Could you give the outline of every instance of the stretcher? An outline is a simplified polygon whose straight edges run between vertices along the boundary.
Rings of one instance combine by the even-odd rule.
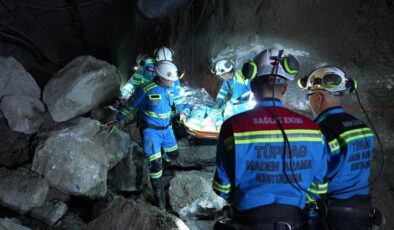
[[[201,129],[189,124],[188,122],[185,122],[184,125],[186,129],[187,133],[188,133],[194,137],[196,138],[203,139],[218,139],[219,133],[220,130],[207,130]]]

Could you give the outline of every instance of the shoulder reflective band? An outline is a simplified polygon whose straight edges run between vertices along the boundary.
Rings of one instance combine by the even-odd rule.
[[[372,137],[374,136],[372,132],[369,128],[359,128],[361,129],[356,129],[345,132],[341,134],[340,135],[341,141],[342,139],[344,143],[341,143],[341,145],[349,143],[349,142],[354,140],[368,137]]]
[[[152,83],[147,84],[143,89],[145,93],[154,88],[157,86],[155,83],[151,82]]]

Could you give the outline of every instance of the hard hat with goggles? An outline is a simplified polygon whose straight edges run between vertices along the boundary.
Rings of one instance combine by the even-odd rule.
[[[258,54],[253,61],[249,61],[245,63],[242,68],[242,72],[244,77],[253,81],[257,77],[269,77],[275,75],[280,78],[275,78],[275,82],[282,84],[287,80],[294,80],[294,76],[298,73],[299,65],[298,61],[294,56],[290,55],[282,56],[283,50],[274,49],[267,49]],[[275,70],[276,65],[277,69]]]
[[[214,69],[211,70],[211,72],[216,74],[217,75],[221,75],[229,72],[233,70],[234,66],[234,63],[232,61],[223,59],[224,60],[220,60],[215,63]]]
[[[335,66],[324,66],[316,69],[304,77],[298,80],[298,86],[302,89],[311,91],[318,90],[325,90],[331,93],[338,93],[343,92],[349,89],[351,91],[357,88],[357,82],[352,79],[348,78],[346,73],[340,68]]]

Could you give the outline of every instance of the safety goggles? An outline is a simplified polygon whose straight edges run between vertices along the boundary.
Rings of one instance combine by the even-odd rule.
[[[312,76],[308,79],[307,84],[308,87],[317,87],[329,89],[332,89],[340,87],[343,85],[344,85],[344,79],[340,76],[334,73],[330,74],[327,74],[321,77],[322,76]]]
[[[304,77],[298,80],[298,84],[300,88],[307,90],[317,90],[322,89],[331,92],[339,92],[347,90],[346,83],[347,79],[346,78],[346,74],[342,70],[337,67],[333,66],[328,66],[322,67],[316,69]]]

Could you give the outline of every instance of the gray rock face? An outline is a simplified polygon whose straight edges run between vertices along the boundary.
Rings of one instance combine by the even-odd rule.
[[[104,61],[102,61],[90,56],[81,56],[74,59],[56,74],[46,85],[43,92],[43,99],[53,119],[58,122],[65,121],[88,112],[97,106],[110,100],[116,96],[119,92],[119,87],[121,80],[121,78],[118,73],[116,67]]]
[[[40,98],[41,94],[41,90],[36,82],[33,78],[23,67],[19,62],[12,57],[0,57],[0,98],[6,95],[24,95],[30,97],[36,98]]]
[[[0,120],[0,166],[15,167],[20,165],[29,161],[29,137],[31,136],[22,133],[18,133],[11,130],[6,124],[5,120]]]
[[[117,203],[112,206],[109,210],[88,224],[86,230],[105,230],[109,229],[126,230],[138,229],[151,230],[161,229],[162,230],[170,230],[180,229],[185,230],[189,229],[182,220],[173,215],[159,209],[141,200],[136,201],[132,200],[119,199]]]
[[[39,177],[36,173],[34,173],[29,170],[22,168],[15,171],[11,171],[4,168],[0,168],[0,200],[1,204],[19,212],[24,213],[32,209],[32,208],[41,206],[45,201],[49,188],[47,180]]]
[[[86,118],[77,118],[59,125],[52,130],[46,133],[38,133],[40,140],[37,147],[33,161],[32,170],[44,175],[48,180],[51,186],[67,193],[92,197],[101,197],[105,195],[107,191],[107,173],[111,166],[126,156],[130,141],[128,135],[120,131],[110,135],[104,130],[100,131],[100,122]]]
[[[137,143],[133,143],[132,151],[130,151],[128,155],[111,170],[108,177],[109,177],[108,181],[109,185],[117,191],[131,192],[136,191],[140,191],[148,182],[148,164],[145,156],[143,152],[141,147],[139,147]]]
[[[0,229],[3,230],[31,230],[31,229],[22,225],[21,224],[17,219],[1,218],[0,219]]]
[[[43,115],[45,111],[45,107],[42,102],[38,99],[31,97],[20,95],[14,96],[4,96],[0,103],[0,109],[2,112],[12,130],[28,134],[32,134],[37,132],[44,121]]]
[[[191,171],[187,172],[181,172],[177,173],[170,183],[169,192],[171,208],[183,219],[196,219],[199,217],[206,217],[222,209],[226,204],[225,200],[215,194],[211,186],[213,178],[213,174],[196,171]]]
[[[30,213],[34,218],[41,220],[50,225],[52,225],[56,223],[60,218],[64,216],[67,211],[68,207],[66,204],[61,201],[46,201],[42,206],[37,208],[33,208]]]
[[[204,168],[206,167],[215,165],[216,159],[216,145],[199,145],[197,146],[191,145],[184,139],[178,141],[178,145],[180,153],[178,159],[172,164],[177,166],[186,167],[200,167]]]

